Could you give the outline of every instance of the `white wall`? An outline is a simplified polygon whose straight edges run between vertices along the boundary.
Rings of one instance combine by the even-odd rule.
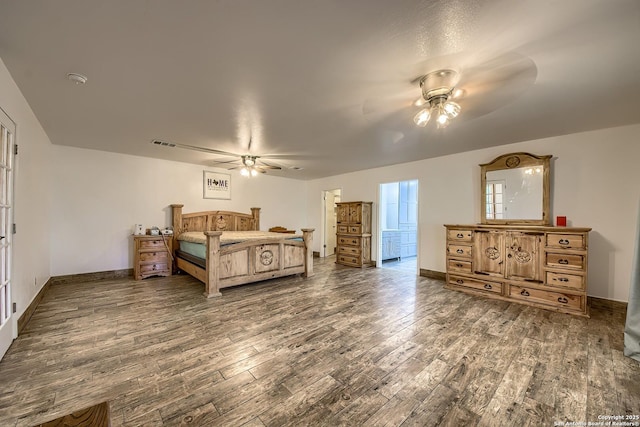
[[[14,320],[20,317],[50,276],[50,257],[49,244],[51,232],[50,221],[52,187],[51,182],[51,175],[54,168],[50,155],[52,146],[41,125],[0,58],[0,106],[12,119],[16,124],[16,142],[19,146],[19,154],[16,158],[14,181],[15,196],[14,205],[14,221],[17,226],[17,233],[14,237],[12,290],[17,309]]]
[[[590,238],[588,295],[622,301],[628,299],[638,204],[640,197],[640,168],[636,165],[640,155],[640,124],[519,143],[387,167],[374,169],[311,181],[308,188],[308,204],[311,226],[322,232],[321,208],[321,190],[333,188],[343,188],[343,201],[364,200],[378,202],[377,190],[380,183],[413,179],[419,179],[419,256],[420,268],[445,272],[445,231],[443,224],[472,224],[480,221],[480,163],[486,163],[505,153],[523,151],[541,155],[552,154],[551,216],[566,215],[569,225],[593,227]],[[371,247],[377,248],[376,235]],[[377,213],[377,202],[373,210]],[[378,215],[374,214],[374,225]]]
[[[51,276],[132,268],[133,263],[132,234],[134,224],[141,223],[147,228],[154,225],[162,228],[171,225],[170,203],[184,204],[183,212],[210,210],[230,210],[250,213],[250,207],[261,207],[261,229],[265,230],[272,226],[279,225],[298,230],[309,225],[306,220],[306,182],[264,175],[253,178],[241,177],[238,172],[207,168],[231,174],[232,188],[231,200],[203,199],[203,166],[62,146],[53,146],[53,158],[57,168],[53,177],[54,198],[51,216],[52,229],[51,242]]]

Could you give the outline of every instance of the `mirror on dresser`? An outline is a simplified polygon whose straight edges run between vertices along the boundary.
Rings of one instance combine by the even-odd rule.
[[[551,155],[539,156],[528,153],[520,152],[502,155],[487,164],[481,164],[481,224],[513,224],[550,225],[550,163]]]

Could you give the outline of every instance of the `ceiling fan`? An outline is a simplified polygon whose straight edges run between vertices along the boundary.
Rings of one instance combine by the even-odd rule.
[[[446,128],[453,119],[464,120],[478,117],[488,114],[509,104],[533,85],[537,76],[537,67],[531,59],[515,52],[507,52],[479,60],[480,55],[459,54],[431,59],[420,63],[396,74],[395,77],[379,83],[379,97],[367,99],[363,104],[362,111],[366,118],[385,127],[403,130],[413,126],[426,127],[432,118],[438,128]]]
[[[214,160],[211,166],[217,166],[226,167],[228,170],[239,169],[242,176],[257,176],[258,173],[265,173],[269,170],[281,170],[284,168],[272,162],[266,162],[261,158],[276,158],[281,156],[243,154],[238,154],[220,150],[184,144],[163,141],[155,139],[152,144],[165,147],[174,148],[174,147],[235,158],[230,160]],[[302,168],[293,167],[290,169],[299,170]],[[248,148],[251,149],[251,140],[250,138]]]

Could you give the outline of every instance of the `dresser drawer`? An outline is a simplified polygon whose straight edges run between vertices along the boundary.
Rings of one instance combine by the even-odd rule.
[[[169,270],[169,266],[168,263],[162,263],[158,262],[160,263],[145,264],[141,264],[140,266],[140,270],[141,274],[146,274],[154,272],[165,272]]]
[[[475,279],[464,278],[462,277],[450,276],[449,281],[450,284],[458,286],[462,286],[473,289],[482,291],[495,293],[500,294],[502,293],[502,284],[496,282],[482,281]]]
[[[584,290],[585,288],[584,276],[571,274],[567,274],[559,272],[546,271],[546,279],[545,283],[549,286],[560,287],[578,290]]]
[[[458,241],[471,242],[473,237],[473,231],[471,230],[448,230],[448,234],[447,236],[448,240],[453,241]]]
[[[139,258],[141,262],[152,262],[157,261],[164,262],[166,263],[168,259],[168,254],[165,250],[161,252],[140,252]]]
[[[584,255],[574,254],[548,253],[546,255],[546,265],[550,267],[559,267],[564,268],[577,269],[581,270],[584,269],[585,263]]]
[[[558,292],[548,291],[511,285],[509,288],[509,296],[515,299],[529,301],[554,306],[559,307],[563,307],[574,310],[582,310],[584,295],[575,295]]]
[[[338,249],[338,253],[342,255],[353,256],[360,257],[361,253],[361,249],[360,247],[352,246],[339,246]]]
[[[343,245],[360,246],[361,244],[361,237],[353,236],[355,237],[344,236],[340,235],[339,237],[338,235],[338,243],[339,245]]]
[[[348,233],[351,234],[362,234],[362,225],[349,225],[348,228]]]
[[[337,228],[337,232],[340,233],[348,233],[349,227],[348,225],[338,225]]]
[[[472,273],[472,261],[465,261],[452,259],[448,259],[448,270],[453,272],[468,273]]]
[[[547,233],[546,240],[546,247],[552,247],[570,249],[585,249],[585,243],[584,235],[580,234],[569,234],[551,233]]]
[[[154,240],[141,240],[139,244],[140,249],[166,249],[165,242],[161,239],[156,239]]]
[[[447,250],[448,254],[453,257],[471,258],[472,254],[472,247],[468,245],[449,244]]]
[[[356,257],[345,255],[340,255],[339,253],[338,258],[339,263],[344,264],[346,264],[356,266],[361,266],[361,259],[360,257]]]

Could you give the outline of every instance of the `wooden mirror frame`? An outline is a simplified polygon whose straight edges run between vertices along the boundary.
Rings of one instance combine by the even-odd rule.
[[[509,224],[532,225],[551,225],[550,208],[550,163],[551,155],[539,156],[524,152],[517,152],[499,156],[489,163],[481,164],[481,194],[482,194],[480,206],[481,212],[481,224]],[[536,166],[543,166],[543,184],[542,219],[486,219],[486,172]]]

